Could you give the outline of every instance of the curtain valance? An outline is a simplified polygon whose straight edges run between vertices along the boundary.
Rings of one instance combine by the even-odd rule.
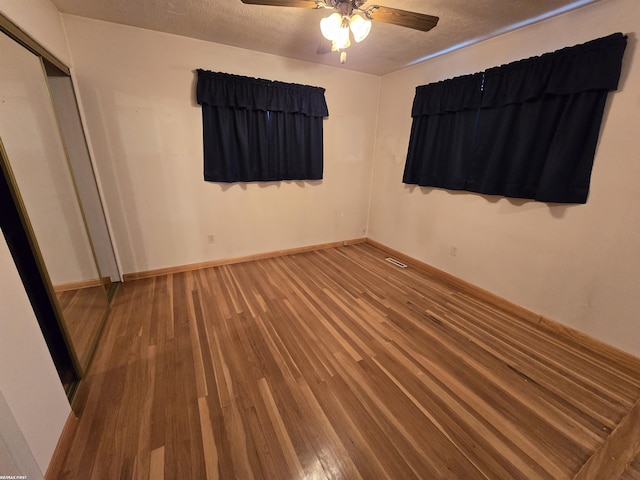
[[[595,90],[611,91],[616,89],[619,81],[621,63],[626,44],[626,38],[621,32],[576,46],[566,48],[537,57],[533,57],[486,70],[482,98],[482,107],[502,106],[512,103],[522,103],[548,95],[566,95]]]
[[[412,109],[412,117],[465,110],[474,109],[480,107],[482,82],[483,80],[482,73],[463,76],[417,87]]]
[[[306,116],[319,117],[328,117],[328,110],[324,95],[325,89],[320,87],[301,85],[248,77],[224,73],[214,72],[198,69],[197,100],[199,104],[217,107],[226,107],[237,108],[255,111],[266,111],[302,114]]]

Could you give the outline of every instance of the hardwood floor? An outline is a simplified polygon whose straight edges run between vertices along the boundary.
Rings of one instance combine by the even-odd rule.
[[[120,287],[89,374],[82,382],[74,404],[79,416],[68,451],[57,453],[61,479],[413,479],[593,479],[639,478],[640,360],[579,337],[562,338],[412,266],[403,270],[385,261],[386,253],[368,244],[355,245],[127,282]]]

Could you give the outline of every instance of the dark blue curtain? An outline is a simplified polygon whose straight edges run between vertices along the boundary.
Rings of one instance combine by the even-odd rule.
[[[592,167],[604,109],[608,92],[617,89],[627,37],[619,33],[580,45],[494,68],[467,78],[481,77],[479,82],[460,82],[456,79],[439,82],[464,90],[455,95],[466,100],[456,107],[459,112],[475,111],[461,118],[451,127],[441,121],[451,113],[423,113],[418,106],[424,103],[423,96],[432,86],[418,87],[414,101],[412,133],[404,176],[405,183],[465,190],[481,193],[562,203],[585,203],[588,195]],[[449,172],[466,172],[465,177],[443,182],[439,176],[429,172],[445,169]],[[444,153],[435,155],[431,137],[437,137],[440,145],[437,150]],[[430,123],[430,127],[421,130],[415,126]],[[439,165],[425,167],[433,162]]]
[[[481,98],[482,74],[475,74],[417,87],[412,110],[413,121],[407,158],[403,179],[404,183],[426,186],[435,186],[451,189],[465,189],[468,172],[468,158],[470,154]]]
[[[216,182],[241,182],[321,179],[323,174],[323,120],[328,114],[323,88],[245,77],[223,73],[212,72],[198,69],[197,100],[202,107],[203,124],[204,180]]]

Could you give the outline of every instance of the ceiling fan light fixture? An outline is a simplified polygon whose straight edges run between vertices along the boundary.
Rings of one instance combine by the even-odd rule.
[[[338,34],[342,24],[342,18],[340,14],[335,12],[329,16],[321,20],[320,23],[321,32],[326,39],[333,41]]]
[[[340,52],[340,58],[343,63],[347,57],[344,51],[351,43],[350,36],[356,42],[361,42],[370,34],[372,20],[405,27],[424,32],[431,30],[438,24],[439,17],[380,5],[372,5],[363,9],[368,0],[240,0],[244,4],[251,4],[269,6],[279,6],[304,8],[316,10],[321,9],[332,9],[333,11],[329,16],[320,20],[320,27],[323,37],[329,41],[331,46],[330,51]],[[322,41],[317,50],[318,54],[329,53],[328,42]]]
[[[349,27],[347,26],[345,27],[340,27],[337,31],[335,36],[333,40],[338,49],[344,49],[350,47]]]
[[[371,29],[371,22],[369,19],[365,19],[356,13],[350,18],[350,28],[356,42],[360,42],[365,39],[368,35]]]

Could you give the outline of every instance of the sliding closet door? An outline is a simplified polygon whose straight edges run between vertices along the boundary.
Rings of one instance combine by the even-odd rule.
[[[41,58],[35,55],[4,34],[0,34],[0,137],[5,148],[9,172],[18,192],[45,267],[43,274],[47,276],[54,292],[53,300],[62,318],[63,327],[81,372],[86,368],[108,309],[107,299],[95,258],[60,134]]]
[[[64,142],[82,206],[85,213],[89,234],[93,244],[99,268],[106,286],[112,283],[121,281],[113,246],[97,184],[94,170],[85,137],[81,119],[78,109],[72,79],[49,64],[44,64],[47,68],[47,79]]]

